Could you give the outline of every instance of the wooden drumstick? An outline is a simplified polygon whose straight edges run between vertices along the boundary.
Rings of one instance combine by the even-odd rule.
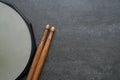
[[[26,80],[32,80],[33,75],[37,65],[39,59],[43,48],[44,46],[45,41],[49,30],[50,28],[50,26],[48,25],[46,25],[46,28],[42,37],[39,45],[36,52],[31,66]]]
[[[53,34],[55,30],[55,28],[53,26],[50,30],[50,33],[45,44],[45,45],[43,49],[39,60],[34,74],[32,80],[38,80],[39,78],[39,76],[41,72],[45,59],[49,48],[49,46],[51,42]]]

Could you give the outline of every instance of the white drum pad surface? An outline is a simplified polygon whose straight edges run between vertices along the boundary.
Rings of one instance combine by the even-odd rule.
[[[0,80],[14,80],[22,73],[26,66],[28,62],[31,52],[31,38],[29,30],[27,25],[20,15],[12,8],[5,4],[0,2]]]

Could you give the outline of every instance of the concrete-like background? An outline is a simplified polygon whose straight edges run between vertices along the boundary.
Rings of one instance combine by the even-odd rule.
[[[39,80],[120,80],[120,0],[9,0],[10,3],[14,3],[30,21],[33,25],[33,29],[37,45],[38,45],[40,39],[42,35],[44,30],[44,26],[48,23],[54,26],[55,26],[56,30],[54,37],[52,41],[46,61],[41,75]]]

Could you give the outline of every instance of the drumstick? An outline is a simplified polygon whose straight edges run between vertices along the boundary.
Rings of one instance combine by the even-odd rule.
[[[50,30],[50,33],[45,44],[45,45],[43,49],[39,60],[35,71],[33,76],[32,80],[38,80],[40,74],[45,60],[49,47],[52,39],[53,34],[55,30],[55,28],[53,26]]]
[[[46,28],[41,39],[40,43],[38,47],[35,55],[31,66],[26,80],[32,80],[33,75],[36,67],[41,54],[45,41],[46,37],[47,37],[48,31],[50,28],[50,26],[48,25],[46,25]]]

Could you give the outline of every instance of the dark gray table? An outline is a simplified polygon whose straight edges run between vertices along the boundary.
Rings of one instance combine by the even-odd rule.
[[[40,39],[42,35],[44,30],[44,26],[48,23],[56,27],[56,31],[46,60],[42,73],[40,77],[40,80],[120,80],[120,0],[9,0],[10,3],[14,3],[31,22],[33,24],[33,28],[37,45],[38,45]]]

